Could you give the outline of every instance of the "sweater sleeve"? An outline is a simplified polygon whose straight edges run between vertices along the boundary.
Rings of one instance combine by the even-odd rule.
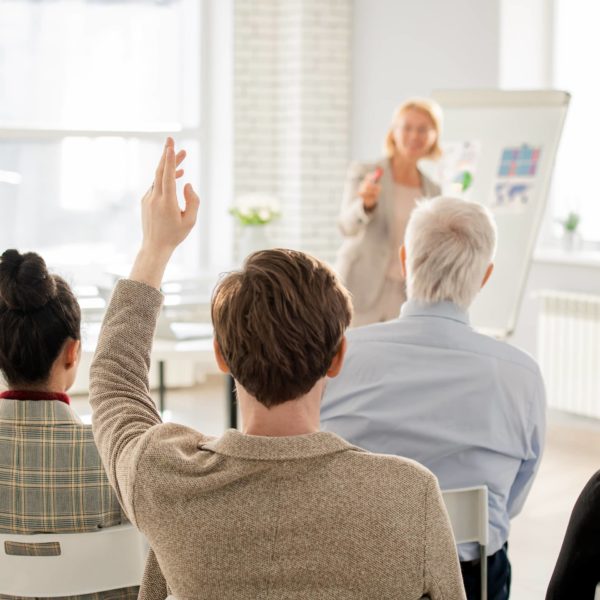
[[[162,421],[150,396],[148,376],[152,343],[156,321],[162,302],[162,294],[156,289],[141,283],[129,280],[121,280],[116,286],[104,319],[90,372],[90,402],[93,412],[92,422],[95,440],[109,479],[131,521],[136,524],[133,494],[136,465],[143,451],[148,437],[143,435],[151,428]]]
[[[428,484],[426,499],[426,507],[424,579],[424,586],[423,595],[428,595],[431,600],[465,600],[465,593],[454,539],[448,516],[436,478],[432,477]]]
[[[169,596],[169,590],[165,579],[155,554],[151,547],[148,554],[142,581],[139,592],[138,600],[163,600]]]

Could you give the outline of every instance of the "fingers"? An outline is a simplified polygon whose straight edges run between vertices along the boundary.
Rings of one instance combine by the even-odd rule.
[[[154,186],[160,189],[162,188],[162,184],[166,158],[167,151],[169,147],[173,150],[174,145],[174,141],[171,137],[167,137],[161,158],[157,167],[155,174]]]
[[[366,182],[361,185],[359,191],[359,195],[364,196],[369,196],[376,197],[380,194],[381,190],[381,186],[379,184],[375,184],[371,182]]]
[[[156,170],[154,182],[152,187],[149,191],[151,192],[154,187],[160,190],[164,193],[167,193],[167,189],[164,185],[170,178],[172,183],[172,179],[178,179],[184,175],[184,168],[178,169],[177,168],[187,156],[186,150],[180,150],[175,155],[174,150],[174,141],[170,136],[166,140],[162,155]],[[175,194],[175,187],[171,184],[167,187]],[[174,160],[170,157],[174,154]],[[169,174],[167,177],[167,170]]]
[[[185,203],[185,209],[182,213],[182,221],[191,228],[196,221],[198,211],[200,203],[199,197],[193,189],[192,185],[188,183],[184,187],[183,191]]]
[[[164,196],[169,197],[176,197],[176,187],[175,183],[176,177],[176,159],[173,144],[171,144],[166,146],[165,152],[164,167],[162,181],[162,191]]]
[[[166,157],[167,147],[174,144],[174,143],[171,137],[167,138],[159,164],[156,170],[155,179],[154,184],[159,187],[162,187],[162,183]],[[179,166],[186,157],[187,154],[185,150],[180,150],[175,156],[175,165]],[[177,169],[175,173],[175,178],[180,178],[184,173],[184,169]]]
[[[175,166],[179,166],[186,156],[187,155],[185,150],[180,150],[175,156]],[[184,173],[184,169],[177,169],[175,173],[175,178],[177,179],[181,177]]]

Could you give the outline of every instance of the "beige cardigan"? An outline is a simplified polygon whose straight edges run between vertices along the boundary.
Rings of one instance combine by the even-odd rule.
[[[154,327],[163,297],[156,289],[126,279],[118,283],[105,318],[91,372],[91,398],[95,438],[109,478],[129,516],[149,540],[170,590],[179,600],[246,599],[417,599],[427,593],[432,600],[465,598],[453,537],[435,477],[427,469],[412,461],[396,457],[370,454],[327,432],[280,438],[249,436],[232,429],[216,440],[181,424],[162,424],[148,390],[148,371]],[[156,597],[149,578],[140,594],[141,599]]]
[[[392,254],[399,251],[399,247],[393,245],[396,237],[390,230],[396,225],[394,199],[394,183],[389,159],[383,159],[374,163],[354,163],[349,167],[338,223],[339,227],[344,239],[336,257],[336,269],[345,285],[352,294],[354,308],[357,313],[363,313],[371,308],[377,301],[381,294]],[[377,206],[370,214],[365,212],[362,199],[357,196],[357,191],[365,176],[377,168],[381,168],[383,172],[380,180],[381,192]],[[421,173],[423,197],[429,198],[440,194],[440,188],[431,180],[425,174]]]

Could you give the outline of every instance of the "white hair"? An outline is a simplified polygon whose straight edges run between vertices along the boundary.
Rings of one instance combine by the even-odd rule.
[[[407,298],[428,303],[451,301],[466,311],[480,289],[488,265],[492,262],[496,248],[496,226],[491,212],[480,204],[450,197],[439,197],[419,202],[410,217],[405,234],[407,285]]]

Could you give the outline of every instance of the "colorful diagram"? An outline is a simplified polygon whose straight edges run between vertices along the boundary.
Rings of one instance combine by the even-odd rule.
[[[532,147],[525,145],[519,147],[505,148],[502,152],[500,165],[498,171],[498,177],[533,177],[536,173],[541,149]]]
[[[525,205],[529,202],[532,191],[532,186],[530,182],[514,182],[497,182],[495,188],[496,208],[503,208],[511,207],[515,208],[519,205]]]
[[[533,147],[523,143],[521,146],[509,147],[505,148],[501,151],[500,162],[495,183],[493,189],[493,197],[491,208],[497,211],[519,213],[525,210],[532,203],[535,184],[535,180],[542,147]]]
[[[481,152],[481,143],[476,140],[466,140],[462,141],[444,142],[442,159],[438,162],[438,173],[437,180],[441,182],[442,188],[445,194],[466,198],[471,188],[475,179],[477,166]]]

